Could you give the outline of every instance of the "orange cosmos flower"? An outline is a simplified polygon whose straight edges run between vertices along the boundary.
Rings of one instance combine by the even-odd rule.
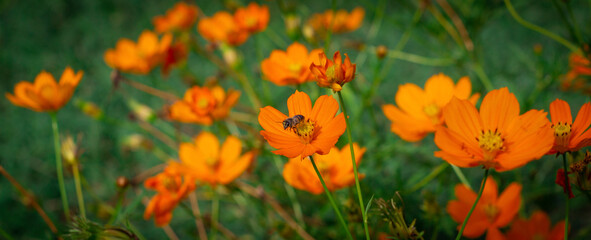
[[[155,27],[155,31],[159,33],[170,32],[178,30],[186,31],[196,22],[198,15],[198,10],[197,6],[188,4],[184,2],[179,2],[174,5],[174,7],[168,10],[164,16],[157,16],[153,18],[153,23]]]
[[[591,55],[583,56],[579,54],[575,53],[571,53],[569,57],[569,61],[570,71],[563,76],[562,75],[561,87],[565,90],[571,89],[576,90],[581,90],[586,93],[591,93],[591,87],[587,83],[587,79],[584,77],[591,77],[591,61],[588,59]],[[585,46],[585,49],[588,50],[588,46]]]
[[[336,51],[333,57],[333,61],[327,58],[324,52],[318,54],[319,58],[319,62],[313,62],[310,66],[311,71],[317,79],[317,84],[321,87],[326,87],[331,89],[336,92],[341,91],[342,87],[345,83],[350,82],[355,76],[356,64],[351,64],[350,60],[347,54],[345,52],[345,59],[343,64],[341,56],[340,51]]]
[[[336,16],[332,10],[328,10],[323,13],[318,13],[313,15],[307,23],[316,31],[322,33],[326,32],[328,30],[335,33],[340,33],[349,32],[353,31],[357,29],[361,26],[365,13],[364,9],[360,7],[357,7],[349,13],[343,9],[336,11]]]
[[[353,185],[355,182],[349,145],[347,145],[340,150],[333,146],[329,153],[325,155],[314,154],[313,158],[326,184],[328,189],[332,191],[344,188]],[[295,188],[315,194],[321,194],[324,190],[322,185],[310,161],[302,161],[301,158],[291,158],[288,163],[284,165],[283,176],[287,183]],[[358,165],[365,152],[366,148],[360,148],[358,144],[354,143],[355,158]],[[361,173],[360,178],[365,177]]]
[[[540,110],[531,110],[520,116],[519,111],[519,103],[513,94],[511,94],[506,87],[489,92],[484,98],[478,112],[472,103],[467,100],[460,100],[454,97],[443,110],[443,116],[447,127],[440,126],[436,127],[435,143],[442,150],[435,152],[435,156],[440,157],[451,164],[462,167],[473,167],[481,165],[485,168],[494,168],[498,171],[507,171],[521,166],[532,160],[538,159],[548,152],[552,146],[553,140],[550,124],[546,117],[546,113]]]
[[[464,229],[463,236],[470,238],[476,238],[487,232],[486,239],[503,239],[503,234],[497,229],[508,225],[516,215],[520,207],[521,199],[520,195],[522,187],[520,184],[512,183],[498,196],[498,188],[497,184],[493,178],[489,176],[486,181],[482,195]],[[455,222],[459,223],[457,228],[460,229],[463,222],[469,211],[476,200],[477,194],[462,184],[458,184],[455,188],[455,194],[458,199],[454,200],[448,202],[446,210]]]
[[[550,104],[550,113],[552,121],[552,127],[554,134],[554,144],[552,148],[547,154],[563,153],[573,151],[577,151],[581,148],[591,145],[591,131],[587,130],[591,124],[591,103],[587,102],[580,109],[573,124],[570,106],[568,103],[559,99],[557,99]]]
[[[39,112],[51,112],[59,110],[62,107],[68,102],[80,81],[83,76],[83,71],[78,71],[76,74],[70,67],[66,67],[58,83],[51,74],[44,71],[40,72],[36,77],[33,83],[22,81],[17,84],[14,89],[14,95],[9,93],[5,93],[6,98],[14,105],[27,108]]]
[[[398,87],[395,98],[396,103],[398,107],[391,104],[382,105],[382,109],[386,117],[392,122],[390,130],[396,134],[405,141],[414,142],[422,140],[428,133],[435,132],[437,126],[441,126],[444,120],[442,110],[453,97],[464,100],[468,99],[473,106],[481,94],[475,94],[471,96],[471,83],[469,77],[462,77],[455,86],[452,79],[442,73],[431,76],[426,82],[424,90],[415,84],[409,83],[404,84]]]
[[[541,211],[537,211],[532,214],[529,220],[523,219],[518,219],[513,222],[511,228],[506,235],[507,239],[534,240],[560,240],[564,239],[564,221],[558,222],[555,226],[551,228],[551,223],[549,218],[545,212]]]
[[[313,107],[309,97],[306,93],[297,91],[286,100],[290,116],[287,116],[276,109],[270,106],[265,107],[261,109],[258,117],[259,122],[264,130],[260,133],[269,143],[273,147],[277,149],[273,153],[291,158],[294,158],[298,156],[302,159],[316,153],[323,155],[328,154],[331,149],[336,143],[339,137],[344,133],[346,126],[343,112],[334,117],[340,107],[337,102],[333,97],[326,95],[320,96],[316,101]]]
[[[170,107],[170,119],[182,122],[191,123],[196,123],[208,125],[212,124],[214,120],[225,118],[228,114],[230,110],[237,102],[240,96],[240,92],[232,90],[230,90],[226,93],[222,87],[218,86],[210,87],[212,88],[195,86],[186,91],[183,99],[176,102]]]
[[[179,156],[185,169],[186,173],[201,181],[206,182],[212,185],[221,184],[226,184],[232,181],[241,175],[250,165],[254,157],[254,150],[241,155],[242,148],[242,144],[240,140],[233,136],[227,137],[220,149],[220,144],[216,136],[208,132],[201,132],[195,139],[195,143],[181,143],[179,151]]]
[[[157,35],[153,32],[146,30],[139,36],[137,44],[130,40],[125,38],[118,41],[115,49],[111,49],[107,50],[104,56],[105,62],[111,67],[123,72],[127,72],[137,74],[147,74],[156,66],[162,63],[164,56],[172,41],[172,34],[166,34],[159,40]]]
[[[260,32],[266,29],[270,18],[269,13],[268,7],[264,5],[260,6],[256,2],[252,2],[246,7],[237,9],[234,15],[234,20],[238,27],[245,30],[250,33]]]
[[[221,11],[215,14],[209,18],[204,18],[199,21],[198,26],[198,30],[201,35],[207,40],[213,42],[222,42],[226,43],[230,45],[236,46],[240,45],[246,41],[249,36],[248,32],[242,29],[238,26],[234,20],[233,16],[227,12]]]
[[[158,192],[150,201],[144,213],[144,217],[147,221],[153,214],[154,216],[156,226],[163,226],[169,223],[172,218],[172,212],[178,203],[184,199],[188,194],[196,188],[194,179],[182,174],[181,169],[177,163],[171,162],[171,164],[167,166],[163,172],[153,177],[147,179],[144,183],[145,188],[156,190]]]
[[[289,46],[286,51],[278,50],[273,50],[270,55],[270,57],[262,61],[261,68],[264,78],[280,86],[292,84],[300,84],[314,79],[309,67],[322,51],[321,49],[314,49],[308,53],[308,49],[300,43],[295,42]]]

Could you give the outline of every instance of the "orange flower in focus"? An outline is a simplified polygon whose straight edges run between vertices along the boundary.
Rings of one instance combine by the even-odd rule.
[[[343,112],[334,117],[340,107],[337,102],[333,97],[326,95],[320,96],[316,101],[313,108],[309,97],[306,93],[297,91],[286,100],[290,116],[287,116],[276,109],[270,106],[265,107],[261,109],[258,117],[259,122],[264,130],[259,133],[266,139],[271,146],[277,149],[273,153],[291,158],[299,157],[302,159],[316,153],[322,155],[328,154],[345,130],[346,126]],[[284,121],[288,121],[289,126],[284,127]],[[297,120],[296,115],[301,115],[302,119]]]
[[[261,68],[264,78],[280,86],[292,84],[301,84],[314,79],[309,67],[322,51],[321,49],[314,49],[308,53],[308,49],[300,43],[295,42],[289,46],[286,51],[278,50],[273,50],[270,55],[270,57],[262,61]]]
[[[269,11],[268,7],[264,5],[260,6],[256,2],[252,2],[246,7],[237,9],[234,15],[234,20],[238,27],[245,30],[250,33],[260,32],[266,29],[270,18]]]
[[[169,223],[172,218],[172,212],[178,203],[184,199],[188,194],[196,188],[194,180],[191,178],[182,174],[180,169],[178,163],[171,162],[162,173],[148,179],[143,183],[146,188],[155,190],[158,192],[149,202],[144,213],[144,217],[147,221],[153,214],[155,219],[155,224],[160,227]]]
[[[216,136],[208,132],[201,132],[195,139],[195,143],[183,143],[180,145],[179,154],[185,172],[196,179],[208,183],[212,185],[229,183],[241,175],[250,165],[254,157],[254,150],[241,155],[242,148],[242,144],[240,140],[233,136],[228,136],[220,149],[220,144]]]
[[[365,13],[364,9],[360,7],[357,7],[349,13],[345,10],[342,9],[337,11],[336,16],[332,10],[328,10],[323,13],[319,13],[315,14],[309,19],[308,24],[316,31],[320,33],[324,33],[328,30],[335,33],[340,33],[349,32],[353,31],[357,29],[361,26]]]
[[[392,122],[391,127],[391,131],[395,133],[405,141],[414,142],[422,140],[428,133],[435,132],[437,126],[441,126],[444,120],[442,110],[453,97],[463,100],[469,100],[472,105],[476,103],[481,94],[475,94],[471,96],[471,83],[469,77],[462,77],[455,86],[452,79],[441,73],[432,76],[426,81],[424,90],[415,84],[409,83],[404,84],[398,87],[395,98],[396,103],[398,107],[391,104],[382,105],[382,109],[386,117]]]
[[[208,125],[212,124],[214,120],[225,118],[228,114],[230,110],[237,102],[240,96],[240,92],[232,90],[230,90],[226,93],[222,87],[218,86],[210,87],[212,88],[195,86],[186,91],[183,99],[176,102],[170,107],[170,119],[182,122],[191,123],[196,123]]]
[[[311,71],[317,79],[317,84],[321,87],[325,87],[330,88],[334,91],[337,92],[341,91],[342,87],[345,83],[350,82],[355,76],[356,64],[351,64],[350,60],[347,54],[345,52],[345,59],[343,64],[341,56],[340,51],[336,51],[333,57],[333,61],[327,58],[324,52],[318,54],[319,57],[318,62],[313,62],[310,66]]]
[[[167,48],[164,59],[162,67],[162,74],[166,76],[168,75],[172,67],[181,63],[185,61],[188,55],[188,50],[185,44],[181,42],[177,42],[168,48]]]
[[[481,165],[485,168],[494,168],[498,171],[507,171],[524,165],[528,162],[540,158],[550,150],[554,141],[550,124],[546,117],[546,113],[540,110],[531,110],[520,116],[519,103],[512,93],[506,87],[489,92],[482,101],[479,113],[470,101],[453,98],[443,110],[443,116],[447,127],[440,126],[436,127],[435,143],[442,150],[435,152],[435,156],[440,157],[451,164],[461,167],[473,167]]]
[[[329,190],[333,191],[353,185],[355,182],[349,146],[348,144],[340,150],[334,146],[327,155],[322,155],[314,154],[313,158]],[[295,188],[315,194],[321,194],[324,190],[322,185],[310,161],[302,161],[301,158],[292,158],[284,165],[283,176],[287,183]],[[355,153],[356,164],[358,165],[365,152],[366,148],[360,148],[355,142],[353,145]],[[360,179],[365,176],[360,174]]]
[[[153,32],[146,30],[139,36],[137,44],[130,40],[125,38],[118,41],[115,49],[111,49],[107,50],[104,56],[105,62],[111,67],[123,72],[127,72],[137,74],[147,74],[155,67],[163,62],[166,52],[172,41],[172,34],[166,34],[159,40],[157,35]]]
[[[43,71],[37,75],[33,83],[22,81],[16,84],[13,95],[9,93],[5,93],[6,98],[14,105],[27,108],[39,112],[56,111],[63,107],[68,102],[83,76],[83,71],[74,72],[70,67],[66,67],[58,83],[50,73]]]
[[[512,183],[498,197],[498,187],[494,179],[489,176],[486,181],[482,196],[477,204],[468,221],[463,232],[463,236],[469,238],[476,238],[487,232],[486,239],[504,239],[504,237],[498,229],[508,225],[518,212],[522,200],[520,195],[522,187],[520,184]],[[455,194],[458,199],[454,200],[448,202],[446,209],[454,221],[459,224],[457,228],[460,229],[463,222],[469,211],[476,200],[477,194],[462,184],[458,184],[455,188]]]
[[[243,43],[248,39],[249,33],[238,26],[234,20],[233,16],[227,12],[221,11],[215,14],[209,18],[204,18],[199,21],[198,26],[198,30],[201,35],[207,40],[211,42],[223,42],[235,46],[241,45]]]
[[[157,16],[153,18],[153,23],[155,27],[155,31],[159,33],[170,32],[180,30],[187,31],[196,22],[198,15],[198,10],[197,6],[188,4],[184,2],[179,2],[174,5],[174,7],[168,10],[164,16]]]
[[[573,151],[577,151],[581,148],[591,145],[591,131],[587,130],[591,124],[591,103],[587,102],[580,109],[573,124],[570,106],[568,103],[559,99],[557,99],[550,104],[550,113],[552,121],[552,127],[554,134],[554,145],[548,153],[549,154],[563,153]]]
[[[564,239],[564,221],[559,221],[551,230],[551,223],[549,218],[546,213],[541,211],[537,211],[532,214],[529,220],[523,219],[518,219],[513,222],[510,229],[506,235],[507,239],[534,240],[560,240]]]

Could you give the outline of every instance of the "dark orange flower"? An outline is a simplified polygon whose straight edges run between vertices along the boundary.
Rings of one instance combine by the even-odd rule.
[[[196,123],[208,125],[212,124],[214,120],[225,118],[228,114],[230,110],[237,102],[240,96],[240,92],[232,90],[230,90],[226,93],[222,87],[218,86],[210,87],[212,88],[195,86],[186,91],[183,99],[176,102],[170,107],[170,119],[182,122],[191,123]]]
[[[333,97],[326,95],[320,96],[316,101],[313,108],[309,97],[306,93],[297,91],[286,100],[290,116],[287,116],[276,109],[270,106],[265,107],[261,109],[258,117],[259,122],[264,130],[260,133],[268,142],[271,146],[277,149],[273,153],[291,158],[299,157],[302,159],[313,154],[317,153],[321,155],[328,154],[345,130],[346,126],[343,112],[334,117],[340,107],[337,102]],[[293,118],[297,115],[301,115],[302,119],[290,122],[289,126],[285,127],[283,122],[289,118]]]
[[[503,239],[503,234],[497,229],[508,225],[518,212],[522,200],[520,195],[522,187],[520,184],[512,183],[498,197],[498,188],[497,184],[493,178],[489,176],[486,181],[482,196],[477,204],[468,221],[463,232],[463,236],[470,238],[476,238],[487,232],[486,239]],[[461,183],[455,186],[455,194],[458,200],[453,200],[448,202],[446,210],[453,220],[459,224],[457,228],[460,229],[465,218],[476,200],[477,194]]]
[[[185,61],[188,55],[188,50],[185,44],[181,42],[176,42],[176,43],[170,46],[166,51],[162,67],[162,74],[166,76],[168,75],[172,67],[181,63]]]
[[[336,51],[333,57],[333,61],[327,58],[324,52],[318,54],[319,59],[314,61],[310,66],[310,69],[316,78],[317,84],[321,87],[326,87],[331,89],[336,92],[341,91],[342,87],[345,83],[350,82],[355,76],[356,64],[352,64],[347,54],[345,52],[345,59],[343,64],[342,61],[340,51]]]
[[[591,145],[591,131],[587,130],[591,124],[591,103],[587,102],[580,109],[573,124],[570,106],[568,103],[559,99],[557,99],[550,104],[550,113],[552,121],[552,127],[554,134],[554,144],[552,148],[548,153],[549,154],[563,153],[573,151],[577,151],[581,148]]]
[[[229,12],[220,11],[215,14],[209,18],[204,18],[199,21],[198,26],[198,30],[201,35],[207,40],[211,42],[223,42],[233,46],[238,46],[245,42],[249,38],[249,33],[238,26],[234,20],[233,16]]]
[[[155,190],[158,192],[149,202],[144,213],[144,217],[147,221],[152,215],[154,215],[156,226],[163,226],[169,223],[172,218],[172,212],[179,202],[183,200],[188,194],[196,188],[194,179],[182,174],[181,169],[177,163],[172,162],[162,173],[148,179],[143,183],[146,188]]]
[[[179,154],[185,172],[196,179],[213,185],[220,184],[228,184],[242,174],[250,165],[254,157],[254,151],[247,152],[241,155],[242,149],[242,144],[240,140],[233,136],[228,136],[220,149],[220,142],[216,136],[208,132],[201,132],[195,139],[195,143],[183,143],[180,145]]]
[[[286,51],[278,50],[273,50],[270,55],[270,57],[262,61],[261,68],[264,78],[280,86],[292,84],[301,84],[314,79],[309,67],[322,51],[321,49],[314,49],[308,53],[308,49],[300,43],[295,42],[289,46]]]
[[[166,52],[172,41],[172,34],[166,34],[159,40],[157,35],[153,32],[146,30],[139,36],[137,44],[130,40],[125,38],[118,41],[115,49],[111,49],[107,50],[104,56],[105,62],[111,67],[123,72],[127,72],[137,74],[148,74],[153,68],[162,63]]]
[[[435,156],[440,157],[451,164],[461,167],[473,167],[481,165],[485,168],[493,168],[499,171],[507,171],[524,165],[528,162],[540,158],[550,150],[554,141],[550,124],[546,117],[546,113],[540,110],[531,110],[520,116],[519,103],[513,94],[509,92],[507,88],[501,88],[490,92],[483,98],[479,113],[472,103],[467,100],[460,100],[454,97],[443,110],[443,116],[447,127],[440,126],[436,128],[435,143],[442,150],[435,152]]]
[[[70,67],[66,67],[58,83],[51,74],[44,71],[40,72],[36,77],[33,83],[22,81],[17,84],[14,89],[14,95],[9,93],[5,93],[6,98],[14,105],[27,108],[39,112],[56,111],[63,107],[68,102],[80,81],[83,76],[83,71],[78,71],[76,74]]]
[[[531,215],[530,219],[518,219],[513,222],[509,231],[506,235],[507,239],[532,240],[560,240],[564,239],[564,221],[559,222],[551,228],[551,223],[549,218],[545,212],[541,211],[536,211]]]
[[[350,32],[357,29],[361,26],[365,13],[364,9],[360,7],[357,7],[349,13],[345,10],[342,9],[337,11],[336,16],[332,10],[328,10],[323,13],[319,13],[315,14],[309,19],[308,24],[317,32],[322,34],[328,30],[331,30],[331,32],[338,33]]]
[[[197,6],[188,4],[184,2],[178,2],[172,8],[168,10],[164,16],[157,16],[153,18],[153,23],[155,27],[155,31],[159,33],[170,32],[180,30],[186,31],[190,29],[196,21],[198,16],[198,10]]]
[[[391,130],[404,140],[411,142],[420,141],[428,134],[435,131],[437,127],[442,125],[444,121],[443,117],[442,110],[449,102],[454,97],[463,100],[469,100],[472,105],[476,104],[480,94],[475,94],[471,96],[471,83],[469,77],[462,77],[455,86],[452,79],[442,73],[431,76],[426,82],[424,90],[412,83],[407,83],[399,86],[395,98],[396,103],[398,107],[391,104],[382,105],[382,109],[387,118],[392,121]]]
[[[353,185],[355,182],[349,145],[347,145],[340,150],[334,146],[327,155],[322,155],[314,154],[313,158],[329,190],[333,191]],[[300,158],[292,158],[284,165],[283,176],[286,182],[295,188],[315,194],[321,194],[324,190],[322,185],[310,161],[303,160]],[[356,164],[358,165],[365,152],[366,148],[361,148],[355,143],[353,145],[355,154]],[[360,174],[359,179],[363,178],[364,174]]]
[[[268,6],[264,5],[259,6],[256,2],[252,2],[246,7],[237,9],[234,15],[234,19],[239,28],[243,29],[250,33],[260,32],[266,29],[270,18]]]

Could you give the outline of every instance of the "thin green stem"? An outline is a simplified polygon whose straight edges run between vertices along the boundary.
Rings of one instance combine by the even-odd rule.
[[[2,227],[0,227],[0,237],[1,235],[4,239],[9,240],[13,240],[15,239],[11,237],[7,232],[2,229]]]
[[[64,210],[65,217],[69,220],[70,214],[68,202],[66,192],[64,181],[61,154],[61,149],[59,137],[59,132],[58,127],[57,116],[56,112],[50,113],[52,123],[54,142],[55,154],[56,162],[56,166],[58,181],[62,203]]]
[[[351,234],[348,229],[347,224],[341,214],[339,209],[336,204],[322,177],[322,176],[317,167],[312,156],[308,156],[318,177],[321,183],[330,202],[343,228],[347,234],[347,238],[350,240],[354,240]]]
[[[215,186],[212,186],[212,215],[212,222],[211,239],[214,240],[216,239],[217,231],[218,225],[217,227],[219,215],[219,197],[216,190]]]
[[[474,65],[473,69],[478,76],[481,82],[487,90],[488,91],[489,91],[493,90],[493,86],[490,80],[486,74],[480,63],[476,62]]]
[[[76,162],[72,164],[72,169],[73,171],[75,184],[77,197],[80,213],[80,214],[82,218],[86,218],[84,201],[83,194],[80,182],[80,175],[78,165],[78,163]]]
[[[335,20],[336,18],[336,0],[332,0],[331,2],[332,10],[333,17],[331,18],[331,22],[329,27],[326,30],[326,34],[324,50],[325,53],[329,53],[330,48],[330,44],[332,32],[332,28]]]
[[[469,182],[465,176],[462,172],[457,166],[450,164],[452,167],[452,168],[459,179],[461,183],[462,183],[471,190],[472,190],[472,188]]]
[[[565,187],[567,190],[565,196],[565,206],[564,235],[564,240],[568,240],[568,227],[569,221],[568,223],[569,215],[569,208],[570,188],[570,184],[568,180],[568,166],[566,156],[566,152],[562,154],[564,173],[564,183]]]
[[[575,45],[569,41],[543,28],[526,21],[520,17],[509,0],[504,0],[508,10],[512,16],[517,22],[525,27],[535,31],[548,37],[556,41],[564,46],[568,48],[573,52],[578,53],[576,54],[581,54],[581,50]]]
[[[342,112],[345,116],[346,128],[349,144],[353,169],[357,193],[360,206],[363,219],[363,224],[365,232],[366,239],[370,239],[368,227],[367,222],[367,217],[365,213],[365,209],[364,202],[362,197],[361,190],[359,182],[357,167],[355,156],[351,131],[351,125],[350,125],[346,109],[345,104],[343,100],[341,92],[340,91],[337,93],[339,98]]]
[[[426,185],[430,182],[442,172],[450,165],[446,162],[444,162],[435,168],[426,176],[420,181],[412,186],[407,192],[411,193],[421,188]]]
[[[575,35],[577,39],[577,40],[581,46],[584,44],[583,38],[579,27],[572,11],[572,9],[570,3],[570,2],[566,3],[565,3],[567,7],[567,11],[571,20],[573,29],[574,29]]]
[[[480,189],[476,199],[474,203],[463,222],[463,223],[457,236],[456,235],[456,240],[460,240],[461,237],[465,227],[470,217],[478,202],[482,195],[485,185],[487,177],[488,177],[489,169],[487,168],[484,173],[483,179],[481,183]]]

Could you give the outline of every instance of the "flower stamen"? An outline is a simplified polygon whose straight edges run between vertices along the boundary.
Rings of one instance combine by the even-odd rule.
[[[308,143],[313,139],[315,127],[315,122],[314,122],[309,119],[306,119],[301,121],[294,126],[292,128],[293,131],[299,136],[303,143]]]
[[[570,140],[572,125],[565,122],[558,122],[557,124],[552,126],[553,130],[554,130],[555,142],[556,147],[559,152],[563,152],[563,150],[568,149],[568,147]]]
[[[486,131],[482,131],[480,137],[476,138],[478,142],[479,146],[483,151],[484,159],[483,164],[485,168],[493,167],[497,164],[493,161],[498,153],[504,151],[505,149],[504,143],[504,139],[501,137],[501,133],[496,130],[492,131],[490,130]]]
[[[441,113],[441,109],[435,104],[429,104],[423,108],[424,113],[428,116],[433,123],[434,124],[438,124],[440,121]]]

